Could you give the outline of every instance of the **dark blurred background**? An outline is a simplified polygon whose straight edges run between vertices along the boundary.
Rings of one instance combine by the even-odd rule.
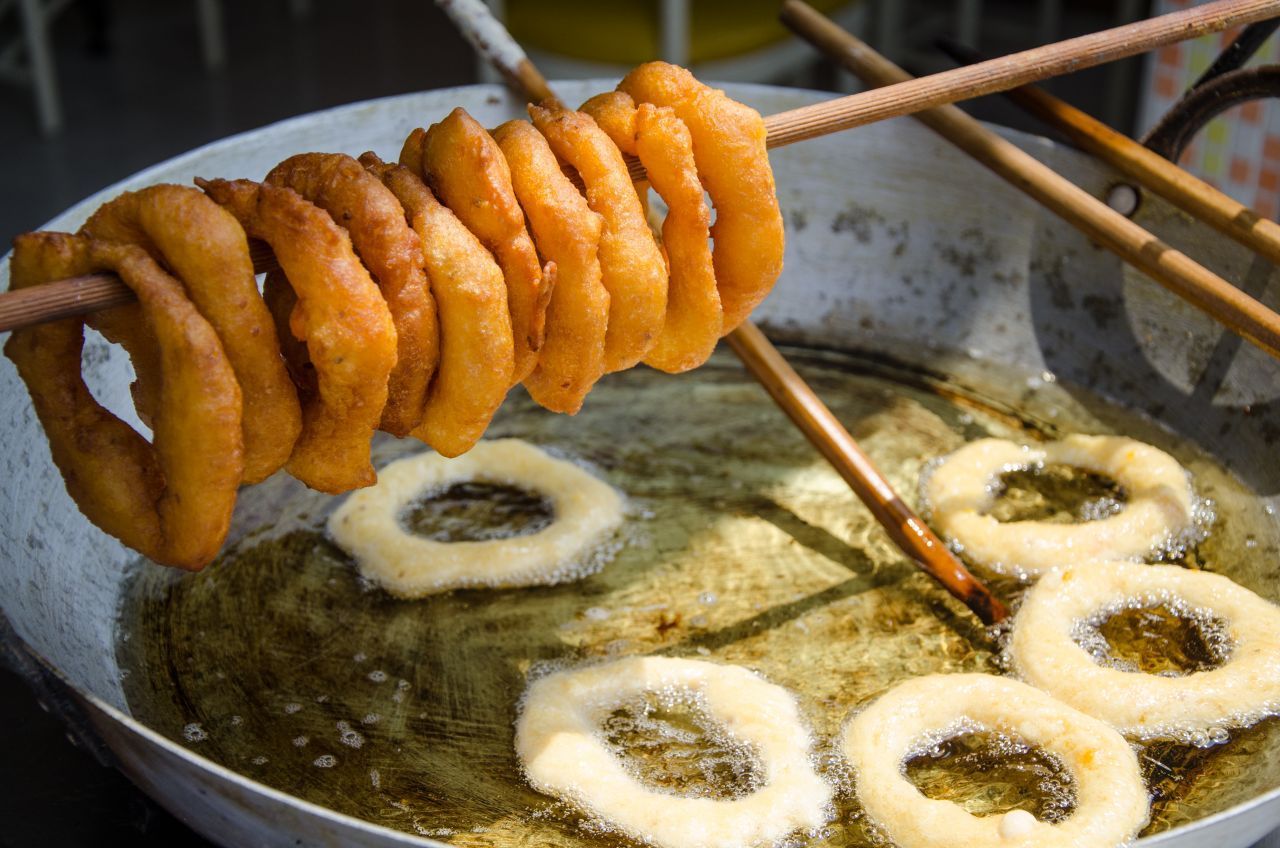
[[[0,0],[0,76],[15,58],[27,71],[22,6],[47,8],[48,67],[56,89],[56,107],[40,115],[33,86],[14,81],[0,87],[0,239],[35,228],[72,203],[144,167],[204,143],[294,115],[357,100],[478,81],[478,65],[468,47],[429,0],[224,0]],[[1146,0],[1036,0],[878,0],[816,2],[916,72],[939,70],[950,65],[931,45],[937,35],[959,35],[996,54],[1105,27],[1146,13]],[[501,11],[548,77],[620,75],[624,68],[665,53],[657,0],[600,3],[581,0],[506,0]],[[776,21],[777,0],[692,0],[687,39],[668,32],[703,77],[773,82],[852,91],[852,82],[836,73],[803,43],[781,43],[786,33]],[[1129,63],[1054,81],[1051,87],[1078,105],[1128,131],[1140,76]],[[1035,125],[994,97],[973,106],[979,116],[1032,130]]]
[[[429,0],[186,0],[180,3],[151,0],[0,0],[0,76],[39,64],[41,42],[47,47],[45,109],[40,110],[34,86],[15,80],[0,85],[0,237],[36,227],[79,199],[145,167],[206,142],[295,115],[356,100],[474,82],[483,75],[468,47]],[[505,0],[501,12],[548,76],[615,76],[639,61],[664,55],[693,63],[703,78],[752,80],[844,91],[854,85],[799,42],[789,42],[775,21],[775,0],[694,0],[685,21],[664,28],[657,0],[604,3],[578,0]],[[0,846],[180,845],[206,845],[110,770],[69,744],[60,725],[40,709],[17,676],[0,671]],[[910,0],[827,1],[818,4],[917,74],[951,67],[932,45],[937,36],[954,36],[992,54],[1006,53],[1148,15],[1148,0]],[[1126,133],[1134,131],[1144,79],[1138,60],[1053,80],[1049,89]],[[982,118],[1038,132],[1036,124],[995,97],[965,106]],[[44,27],[24,28],[34,9],[44,9]]]

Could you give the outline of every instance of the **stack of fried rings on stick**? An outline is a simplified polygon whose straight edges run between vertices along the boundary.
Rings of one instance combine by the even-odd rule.
[[[15,239],[10,282],[14,290],[91,272],[114,271],[137,295],[139,303],[15,331],[4,349],[27,385],[70,495],[93,523],[158,563],[195,570],[213,560],[226,536],[238,485],[262,480],[282,467],[311,488],[335,494],[374,483],[369,444],[375,430],[420,438],[444,456],[458,456],[476,443],[512,385],[522,382],[538,404],[572,415],[601,375],[643,363],[672,374],[693,368],[768,295],[782,268],[783,229],[760,115],[673,65],[651,62],[632,71],[614,92],[590,99],[580,112],[550,104],[530,108],[531,121],[509,121],[490,133],[462,110],[406,139],[397,165],[373,155],[303,153],[278,164],[263,181],[197,179],[200,189],[164,184],[124,195],[104,205],[77,234],[29,233]],[[155,433],[150,443],[93,399],[79,371],[85,322],[127,350],[138,376],[132,390],[137,414]],[[267,242],[278,261],[259,294],[247,238]],[[670,208],[659,235],[650,230],[645,213],[650,184]],[[651,182],[632,185],[622,153],[638,156]],[[712,227],[703,188],[717,210]]]

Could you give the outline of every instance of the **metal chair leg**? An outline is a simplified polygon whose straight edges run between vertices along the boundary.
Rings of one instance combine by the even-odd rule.
[[[21,16],[40,128],[47,136],[57,133],[62,125],[62,114],[56,79],[56,71],[48,38],[48,20],[41,0],[19,0]]]
[[[216,70],[224,67],[226,59],[221,0],[197,0],[197,10],[201,47],[205,65],[208,70]]]

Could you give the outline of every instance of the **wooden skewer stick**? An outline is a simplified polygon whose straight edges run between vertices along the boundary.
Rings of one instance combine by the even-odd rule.
[[[1240,25],[1280,16],[1280,3],[1275,0],[1220,0],[1180,11],[1073,38],[917,79],[904,74],[880,88],[780,113],[766,119],[771,148],[886,119],[1005,90],[1131,56],[1165,45]],[[797,14],[784,2],[782,18]]]
[[[1139,183],[1276,264],[1280,264],[1280,226],[1139,143],[1038,87],[1024,86],[1003,93],[1031,114],[1062,133],[1075,144],[1110,164]],[[959,61],[969,63],[981,61],[977,52],[958,44],[947,44],[943,49]]]
[[[976,579],[901,498],[836,417],[753,322],[746,321],[726,337],[731,349],[803,434],[834,467],[902,551],[988,625],[1004,620],[1009,613],[981,582]],[[485,44],[482,54],[494,64],[516,91],[530,101],[562,103],[514,39],[478,0],[437,0],[470,42]]]
[[[894,543],[953,596],[962,602],[986,624],[998,623],[1008,616],[1007,610],[985,585],[975,578],[916,513],[904,502],[838,419],[755,324],[746,322],[726,337],[731,348],[784,412],[837,471],[888,534]]]
[[[957,107],[948,105],[916,113],[915,117],[955,145],[1135,267],[1271,355],[1280,358],[1280,316],[1262,304],[1058,174],[1038,160],[986,128]],[[785,0],[781,17],[784,23],[869,84],[886,86],[911,77],[897,66],[801,0]]]
[[[765,117],[768,147],[774,148],[928,108],[1007,89],[1136,54],[1169,43],[1280,15],[1280,0],[1219,0],[1203,5],[918,79],[904,77],[899,83]],[[133,294],[108,274],[47,283],[39,292],[0,293],[0,332],[89,312],[131,300]],[[513,61],[494,52],[498,49],[482,31],[473,41],[483,56],[499,61],[508,80],[535,94],[549,93],[532,89],[540,75],[521,51]],[[474,16],[474,0],[439,0],[441,7],[452,15]],[[644,179],[644,172],[637,159],[628,159],[632,179]]]

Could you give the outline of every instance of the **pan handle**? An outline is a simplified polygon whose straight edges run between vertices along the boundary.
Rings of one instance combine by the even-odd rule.
[[[1258,67],[1227,72],[1197,86],[1165,115],[1160,122],[1144,140],[1146,147],[1176,163],[1191,140],[1210,120],[1228,109],[1252,100],[1280,97],[1280,65],[1267,65]]]
[[[4,612],[0,609],[0,661],[24,680],[33,691],[40,706],[56,716],[67,730],[68,741],[91,754],[100,765],[110,767],[117,765],[114,755],[93,729],[79,697],[68,683],[17,634]]]

